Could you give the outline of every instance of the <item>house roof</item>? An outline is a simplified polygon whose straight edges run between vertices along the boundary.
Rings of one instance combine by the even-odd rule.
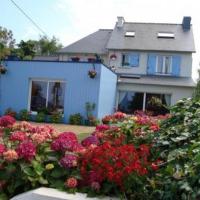
[[[118,83],[125,83],[138,84],[159,85],[168,86],[185,87],[195,87],[196,85],[196,84],[192,78],[188,77],[178,77],[180,78],[172,77],[154,76],[142,76],[130,77],[123,76],[118,78]]]
[[[70,45],[63,48],[57,53],[84,53],[101,54],[106,54],[107,50],[106,51],[106,46],[110,37],[111,33],[112,33],[112,29],[101,29],[71,44]]]
[[[117,27],[117,23],[112,33],[107,46],[108,49],[132,50],[163,51],[169,51],[190,52],[195,52],[195,49],[193,36],[192,25],[188,31],[183,31],[182,24],[175,24],[153,23],[138,23],[124,22],[123,27]],[[174,33],[175,38],[158,38],[157,36],[158,32],[167,33]],[[135,37],[125,37],[124,34],[129,31],[135,31]]]

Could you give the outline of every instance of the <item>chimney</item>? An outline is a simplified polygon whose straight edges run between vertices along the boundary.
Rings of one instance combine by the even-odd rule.
[[[125,21],[124,18],[125,17],[119,16],[117,18],[117,26],[118,28],[122,28]]]
[[[184,16],[183,18],[182,25],[183,31],[189,31],[190,29],[191,23],[190,25],[191,19],[191,17],[189,16]]]

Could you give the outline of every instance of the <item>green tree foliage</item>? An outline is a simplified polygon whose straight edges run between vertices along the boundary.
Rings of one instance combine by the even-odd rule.
[[[39,40],[30,40],[26,41],[26,42],[22,40],[18,45],[19,49],[15,50],[15,54],[19,56],[22,59],[32,59],[35,55],[39,55],[46,56],[55,54],[62,46],[54,36],[50,39],[45,36],[41,36]]]
[[[32,59],[34,57],[36,52],[35,51],[35,47],[37,43],[37,42],[33,40],[29,40],[25,42],[26,41],[21,40],[21,41],[18,45],[19,48],[18,48],[16,52],[17,52],[17,53],[20,57],[22,59]]]
[[[0,26],[0,60],[4,58],[8,55],[10,54],[11,50],[12,49],[14,48],[15,40],[14,38],[13,40],[13,35],[12,31],[7,29]]]
[[[193,94],[193,98],[196,99],[200,99],[200,78],[197,83],[196,87]]]

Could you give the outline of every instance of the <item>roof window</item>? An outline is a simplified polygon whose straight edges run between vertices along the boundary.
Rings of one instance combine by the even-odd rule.
[[[166,32],[158,32],[157,37],[160,38],[170,38],[168,39],[172,38],[176,38],[175,37],[174,33]]]
[[[125,37],[135,37],[135,32],[133,31],[128,31],[125,33]]]

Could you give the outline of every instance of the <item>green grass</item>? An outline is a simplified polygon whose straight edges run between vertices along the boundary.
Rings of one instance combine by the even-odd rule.
[[[90,135],[92,134],[90,133],[81,133],[77,135],[79,142],[80,142],[84,139]]]

